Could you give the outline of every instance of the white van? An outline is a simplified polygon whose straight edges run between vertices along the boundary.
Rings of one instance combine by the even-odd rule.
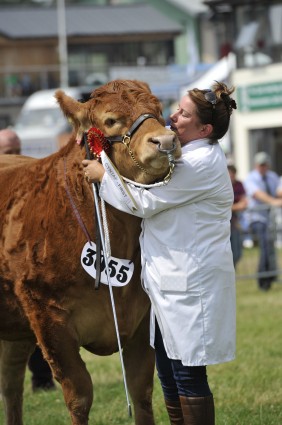
[[[54,96],[57,89],[49,89],[33,93],[25,102],[18,117],[13,128],[18,135],[21,141],[21,151],[22,155],[40,158],[50,155],[59,149],[69,137],[72,129],[63,114]],[[91,88],[71,87],[61,89],[67,94],[77,100],[87,100],[91,92]]]

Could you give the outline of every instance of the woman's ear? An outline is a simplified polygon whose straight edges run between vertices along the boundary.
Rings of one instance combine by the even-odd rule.
[[[213,126],[210,124],[205,124],[204,126],[203,124],[201,131],[200,131],[203,138],[208,138],[212,132],[213,130]]]

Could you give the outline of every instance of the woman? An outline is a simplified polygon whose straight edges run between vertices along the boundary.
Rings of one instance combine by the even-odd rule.
[[[143,218],[140,238],[142,261],[142,276],[144,288],[152,302],[151,344],[155,347],[157,371],[163,389],[165,401],[171,424],[213,425],[215,421],[213,397],[208,384],[206,369],[207,365],[231,361],[235,355],[235,278],[230,240],[230,223],[233,191],[228,172],[225,156],[218,142],[228,130],[231,112],[237,105],[229,95],[234,91],[222,83],[215,83],[213,91],[193,89],[181,99],[178,110],[171,116],[171,129],[177,134],[182,146],[182,157],[177,163],[170,182],[165,186],[146,189],[127,184],[139,208],[133,212],[124,204],[120,194],[101,164],[96,161],[83,160],[85,171],[92,182],[101,182],[100,196],[116,208]]]

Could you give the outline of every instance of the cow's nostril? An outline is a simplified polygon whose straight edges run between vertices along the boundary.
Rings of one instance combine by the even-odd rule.
[[[174,134],[171,134],[167,135],[163,135],[152,138],[152,142],[159,145],[159,149],[162,150],[167,151],[165,150],[170,150],[174,147],[175,141],[175,136]]]

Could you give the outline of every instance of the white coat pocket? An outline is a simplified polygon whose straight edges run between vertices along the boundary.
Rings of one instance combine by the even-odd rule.
[[[191,253],[184,250],[167,247],[161,245],[159,248],[160,255],[154,258],[154,263],[159,275],[156,280],[159,284],[161,291],[170,291],[177,292],[198,291],[197,279],[198,273],[198,267],[196,259]]]
[[[161,280],[160,287],[161,291],[186,292],[187,290],[187,286],[188,282],[187,280],[187,276],[184,276],[179,273],[175,273],[173,274],[168,274],[161,276]]]

